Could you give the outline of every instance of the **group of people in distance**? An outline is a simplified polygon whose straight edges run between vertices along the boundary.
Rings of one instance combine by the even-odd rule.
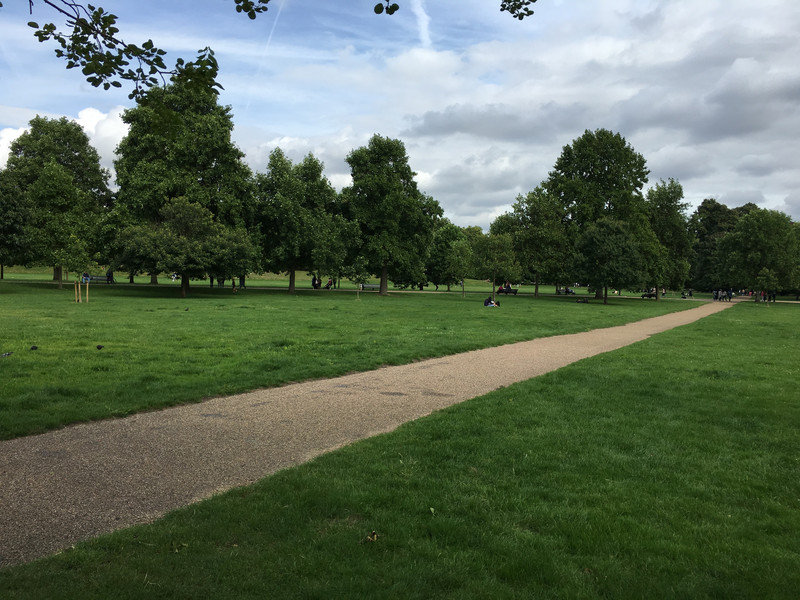
[[[495,299],[494,301],[490,295],[484,302],[484,306],[487,307],[499,307],[500,305],[499,300],[495,301]]]
[[[314,275],[312,278],[312,289],[321,289],[321,280]],[[333,282],[331,278],[329,278],[328,281],[324,287],[324,289],[331,289]]]
[[[726,301],[730,302],[734,295],[733,290],[729,288],[727,291],[722,289],[718,290],[717,289],[713,290],[713,301]]]

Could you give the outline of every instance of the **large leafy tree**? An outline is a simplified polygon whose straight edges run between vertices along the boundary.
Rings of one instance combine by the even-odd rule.
[[[404,144],[399,140],[374,135],[366,146],[355,149],[346,157],[351,169],[353,184],[342,192],[351,219],[357,222],[360,230],[359,246],[355,254],[364,258],[369,272],[380,277],[380,294],[388,294],[388,278],[396,276],[402,280],[423,281],[425,260],[432,237],[436,220],[442,216],[441,207],[431,198],[425,196],[418,190],[414,173],[409,164]]]
[[[546,192],[557,198],[563,208],[566,220],[584,256],[583,265],[597,264],[597,256],[591,256],[596,251],[605,255],[610,248],[601,248],[581,241],[590,225],[604,218],[626,225],[629,232],[643,240],[652,236],[647,235],[646,209],[642,191],[649,174],[644,157],[633,149],[621,135],[605,129],[588,131],[564,148],[543,186]],[[580,275],[581,280],[588,281],[591,273],[584,270]]]
[[[628,224],[609,217],[601,217],[597,222],[587,225],[578,243],[580,254],[579,263],[588,285],[602,292],[603,302],[607,304],[608,288],[619,289],[633,287],[641,284],[645,267],[642,252],[642,244]]]
[[[40,177],[28,187],[27,193],[31,207],[31,219],[27,235],[34,253],[35,262],[60,266],[74,272],[84,270],[91,261],[91,240],[98,218],[98,208],[90,194],[82,190],[76,185],[72,176],[65,168],[52,160],[44,168]],[[59,276],[59,288],[62,280]]]
[[[516,254],[524,274],[534,282],[535,296],[538,296],[539,283],[546,281],[557,283],[566,281],[571,273],[574,261],[574,251],[563,204],[554,196],[546,191],[541,185],[524,196],[518,196],[509,215],[509,232],[512,237]]]
[[[198,278],[208,274],[219,277],[242,276],[255,265],[240,258],[256,254],[245,246],[253,244],[252,173],[243,161],[244,155],[231,141],[232,121],[229,107],[220,106],[211,86],[200,87],[188,77],[176,76],[169,86],[152,88],[139,100],[136,107],[125,112],[123,119],[130,126],[128,135],[118,145],[116,167],[119,189],[115,211],[120,230],[115,249],[119,265],[131,272],[174,271],[182,275],[182,295],[187,293],[190,278]],[[175,223],[182,215],[196,223],[203,221],[197,215],[207,213],[216,225],[231,229],[223,234],[218,227],[195,227],[193,235],[217,240],[217,253],[183,252],[177,244],[140,244],[130,230],[139,231],[145,226],[156,232],[156,238],[163,240],[166,233],[187,233]],[[211,52],[206,52],[208,76],[216,76],[216,63]],[[190,209],[173,203],[180,198],[193,205]],[[222,260],[219,255],[238,256],[238,260]],[[182,208],[164,212],[169,203]],[[163,254],[168,250],[173,252],[172,258]],[[235,267],[242,271],[229,272]]]
[[[683,201],[683,188],[678,181],[671,179],[666,182],[662,180],[647,192],[646,202],[649,224],[658,242],[658,259],[650,263],[650,271],[654,286],[657,290],[664,286],[677,290],[683,286],[689,274],[689,261],[691,257],[692,242],[687,213],[688,203]]]
[[[84,269],[98,250],[98,222],[103,212],[109,205],[111,196],[107,185],[109,173],[101,167],[98,153],[91,145],[87,135],[78,124],[65,118],[49,119],[37,116],[30,121],[28,130],[12,143],[6,168],[3,173],[2,192],[7,213],[14,219],[24,219],[25,223],[21,235],[18,228],[16,237],[11,240],[16,261],[54,265],[54,279],[62,280],[62,267]]]
[[[719,251],[721,278],[726,279],[727,285],[739,288],[764,289],[771,291],[776,289],[785,290],[795,289],[800,281],[800,231],[787,215],[778,211],[762,209],[756,209],[741,217],[733,228],[719,243]]]
[[[182,75],[196,67],[197,63],[177,59],[173,67],[168,66],[165,59],[167,53],[156,46],[151,39],[137,44],[126,41],[121,37],[117,16],[98,6],[70,0],[38,0],[50,13],[56,15],[58,23],[51,21],[40,24],[35,21],[28,22],[40,42],[55,42],[55,56],[65,60],[68,69],[79,68],[91,85],[107,89],[132,84],[131,98],[140,98],[148,88],[164,83],[175,75]],[[533,14],[531,6],[537,0],[501,0],[500,9],[521,20]],[[247,15],[251,20],[268,9],[269,0],[233,0],[237,12]],[[394,14],[401,6],[393,0],[378,2],[374,7],[376,13]],[[38,1],[29,0],[32,15]]]
[[[270,154],[267,173],[257,176],[259,222],[261,227],[265,266],[272,271],[289,273],[289,293],[295,292],[296,270],[325,271],[327,275],[340,267],[345,258],[346,248],[344,243],[347,237],[342,219],[336,215],[337,207],[337,193],[323,173],[324,165],[312,154],[307,155],[301,163],[294,165],[279,147]]]
[[[738,219],[738,213],[712,198],[703,201],[690,218],[689,226],[693,237],[693,258],[690,273],[690,286],[696,289],[705,290],[711,290],[728,283],[723,280],[722,273],[721,257],[718,246],[720,242],[735,226]]]
[[[119,186],[118,203],[136,218],[155,220],[165,199],[184,196],[208,209],[220,222],[233,225],[244,224],[245,206],[252,198],[252,175],[244,160],[244,154],[231,140],[233,124],[230,106],[220,106],[210,86],[200,88],[192,83],[191,76],[178,76],[167,86],[154,88],[138,101],[136,107],[125,111],[123,121],[129,125],[129,133],[118,145],[115,166]],[[217,73],[217,65],[212,52],[205,49],[202,53],[208,62],[205,68],[213,79]]]

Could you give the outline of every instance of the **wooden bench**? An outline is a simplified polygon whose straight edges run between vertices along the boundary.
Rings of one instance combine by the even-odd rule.
[[[367,283],[365,284],[361,284],[361,287],[360,285],[361,290],[379,290],[380,288],[380,284],[371,284]]]
[[[516,295],[519,289],[515,288],[498,288],[497,293],[502,293],[507,295],[510,294]]]

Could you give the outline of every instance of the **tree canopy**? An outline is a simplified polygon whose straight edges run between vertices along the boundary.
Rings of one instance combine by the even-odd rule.
[[[425,196],[418,190],[414,173],[409,165],[404,144],[399,140],[387,138],[375,134],[367,145],[353,150],[346,159],[351,168],[353,184],[342,192],[350,218],[358,223],[361,234],[360,254],[367,262],[367,271],[380,276],[380,292],[386,295],[388,278],[397,275],[409,281],[422,282],[427,249],[433,236],[435,220],[442,216],[441,208],[433,199]]]
[[[257,175],[258,214],[265,267],[276,272],[288,272],[290,276],[289,293],[295,292],[295,274],[297,270],[325,271],[328,276],[344,262],[346,233],[345,226],[337,216],[338,195],[323,173],[324,165],[312,154],[307,155],[300,164],[294,165],[279,147],[270,154],[267,173]]]
[[[627,252],[630,243],[644,243],[653,236],[646,219],[646,210],[642,189],[649,174],[644,157],[633,149],[621,134],[604,129],[588,131],[564,148],[548,178],[543,184],[544,190],[558,200],[563,210],[571,241],[575,242],[582,256],[575,264],[584,266],[574,274],[581,280],[597,282],[598,271],[594,268],[602,259],[607,260],[613,251]],[[647,263],[632,260],[627,266],[624,278],[619,270],[603,286],[633,283],[628,268],[637,263],[641,268]],[[598,233],[612,233],[617,243],[598,243]],[[606,218],[603,226],[597,229],[597,223]],[[598,273],[612,274],[611,270],[602,270]],[[640,248],[637,254],[641,255],[646,248]],[[644,281],[645,273],[640,272],[640,279]],[[597,297],[602,290],[597,286]],[[587,243],[587,238],[595,243]]]
[[[49,119],[37,116],[30,121],[28,130],[12,142],[8,161],[0,182],[0,217],[8,220],[3,227],[10,236],[0,244],[0,259],[26,264],[34,263],[53,265],[55,278],[61,282],[61,267],[83,270],[92,258],[90,248],[95,247],[94,240],[101,211],[110,201],[110,192],[107,185],[109,173],[100,166],[99,156],[80,125],[65,118]]]
[[[795,289],[800,282],[800,232],[797,225],[792,223],[788,216],[778,211],[763,209],[756,209],[739,218],[732,231],[719,242],[720,277],[725,281],[726,287],[747,288],[756,290]]]
[[[252,174],[243,160],[244,154],[231,142],[232,120],[229,107],[220,107],[211,89],[189,84],[178,74],[169,85],[148,90],[133,108],[124,113],[123,120],[130,125],[128,134],[119,144],[115,165],[120,188],[115,211],[120,230],[117,240],[116,264],[130,272],[176,272],[182,276],[182,295],[188,293],[189,279],[206,275],[223,278],[247,274],[254,266],[254,255],[245,204],[252,201]]]

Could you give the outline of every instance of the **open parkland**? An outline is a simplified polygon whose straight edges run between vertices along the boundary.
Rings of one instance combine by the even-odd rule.
[[[5,563],[0,547],[0,595],[5,598],[367,598],[794,598],[800,585],[800,431],[799,312],[793,297],[772,303],[736,302],[727,309],[636,343],[491,392],[173,512],[157,520],[78,543],[54,555],[23,564]],[[73,282],[60,288],[42,271],[11,268],[0,285],[0,440],[21,439],[81,423],[113,419],[295,382],[323,379],[535,339],[602,329],[691,308],[712,300],[702,293],[686,300],[676,291],[658,301],[623,292],[605,304],[578,288],[576,296],[556,295],[554,288],[523,286],[494,310],[481,305],[491,288],[482,281],[466,281],[466,291],[391,292],[386,298],[344,282],[338,290],[312,290],[309,282],[298,281],[298,293],[289,295],[283,278],[252,278],[238,293],[195,281],[184,299],[175,283],[90,284],[89,302],[75,302]]]

